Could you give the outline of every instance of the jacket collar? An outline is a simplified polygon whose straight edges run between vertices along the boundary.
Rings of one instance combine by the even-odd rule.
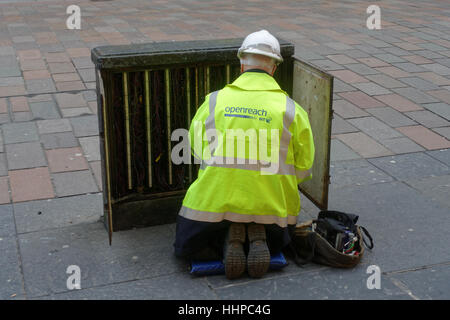
[[[237,87],[242,90],[251,91],[279,91],[284,92],[280,87],[274,78],[262,70],[262,72],[252,70],[248,70],[240,75],[235,81],[227,86]]]

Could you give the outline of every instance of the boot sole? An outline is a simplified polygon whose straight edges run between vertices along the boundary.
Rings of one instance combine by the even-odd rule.
[[[235,279],[241,276],[245,272],[246,264],[246,258],[243,245],[245,241],[245,226],[241,224],[232,224],[230,227],[228,237],[228,242],[225,254],[225,274],[228,279]]]
[[[270,261],[270,253],[266,241],[266,236],[264,226],[260,225],[252,225],[248,227],[248,235],[250,243],[249,247],[249,251],[247,259],[247,267],[248,273],[251,277],[256,278],[260,278],[264,276],[269,269]]]

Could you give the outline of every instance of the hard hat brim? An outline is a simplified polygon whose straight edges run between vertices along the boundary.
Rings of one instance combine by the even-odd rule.
[[[280,56],[276,54],[265,51],[255,48],[245,48],[247,49],[239,50],[237,55],[239,59],[241,58],[243,54],[257,54],[266,56],[272,58],[279,64],[283,62],[283,58]]]

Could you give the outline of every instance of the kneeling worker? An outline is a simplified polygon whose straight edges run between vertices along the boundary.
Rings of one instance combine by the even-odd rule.
[[[224,260],[226,277],[232,279],[240,277],[246,270],[251,277],[260,278],[268,271],[271,253],[277,254],[288,244],[300,210],[299,183],[312,177],[310,172],[314,157],[314,144],[307,113],[282,90],[273,77],[278,64],[282,62],[279,41],[264,29],[247,36],[238,52],[241,64],[241,75],[232,83],[219,90],[208,95],[193,119],[190,129],[190,141],[194,156],[201,164],[197,179],[189,187],[177,219],[175,247],[175,255],[194,260]],[[239,149],[239,145],[246,147],[243,151]]]

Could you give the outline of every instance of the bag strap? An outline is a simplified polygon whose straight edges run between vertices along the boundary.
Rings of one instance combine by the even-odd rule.
[[[365,227],[359,226],[364,233],[363,236],[363,241],[367,248],[372,249],[373,249],[374,245],[372,236],[370,234]],[[366,235],[368,237],[370,241],[370,246],[366,241],[365,237]],[[364,235],[365,233],[365,236]]]
[[[293,255],[294,262],[300,267],[302,267],[313,259],[315,251],[316,240],[316,236],[315,232],[309,232],[307,236],[307,241],[310,247],[311,247],[311,251],[306,259],[301,258],[298,254],[296,250],[292,241],[290,242],[289,247]]]

